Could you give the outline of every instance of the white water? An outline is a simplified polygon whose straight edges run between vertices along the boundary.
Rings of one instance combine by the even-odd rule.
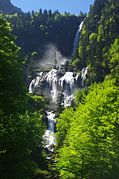
[[[72,55],[70,56],[74,57],[76,55],[76,51],[78,46],[80,33],[82,29],[84,21],[82,21],[81,24],[80,24],[75,36],[73,46]]]
[[[73,99],[73,94],[75,90],[78,83],[78,79],[80,78],[81,79],[81,83],[80,85],[81,87],[85,87],[85,83],[87,76],[88,71],[88,67],[84,67],[81,72],[76,74],[75,74],[72,72],[65,72],[65,73],[61,75],[60,72],[60,70],[54,69],[53,69],[47,73],[42,73],[44,72],[39,73],[37,77],[31,81],[30,85],[29,86],[29,93],[35,93],[39,92],[38,95],[40,92],[40,87],[42,91],[42,92],[41,96],[43,93],[46,97],[50,97],[51,101],[52,102],[56,105],[58,101],[59,96],[58,95],[59,93],[63,95],[63,99],[62,104],[63,104],[65,108],[71,105]]]
[[[42,72],[38,74],[36,78],[32,80],[29,86],[29,93],[34,94],[32,93],[36,93],[38,91],[42,90],[42,94],[47,98],[47,97],[51,97],[51,101],[54,103],[54,108],[57,104],[58,100],[58,95],[59,93],[63,95],[63,100],[61,105],[65,106],[63,107],[65,108],[71,106],[73,99],[74,101],[74,96],[73,94],[74,92],[77,87],[78,80],[79,78],[81,79],[81,83],[80,85],[81,87],[85,87],[85,82],[87,75],[88,71],[88,67],[84,68],[83,68],[81,72],[76,74],[75,74],[72,72],[63,72],[59,71],[61,70],[53,69],[47,73]],[[56,144],[55,133],[55,122],[56,124],[55,117],[55,113],[53,112],[47,112],[48,123],[48,127],[43,137],[45,140],[45,148],[46,148],[51,152],[55,151],[54,150],[54,145]],[[82,21],[76,33],[73,45],[72,57],[75,56],[79,40],[79,36],[83,26],[83,21]]]
[[[62,76],[59,80],[59,84],[60,84],[62,88],[64,83],[65,82],[70,85],[70,88],[73,88],[74,84],[74,81],[75,79],[73,75],[73,72],[66,72],[63,77]]]
[[[58,81],[58,70],[54,69],[51,70],[51,71],[46,74],[46,80],[49,84],[51,88],[51,93],[52,101],[55,103],[57,103],[58,87],[58,83],[57,85]]]
[[[60,70],[53,69],[47,73],[40,73],[36,78],[32,80],[29,86],[29,93],[36,93],[38,89],[39,90],[40,90],[40,84],[45,83],[45,85],[43,90],[45,95],[49,97],[50,95],[51,99],[51,100],[54,104],[54,109],[57,104],[58,98],[58,93],[62,93],[63,97],[63,105],[65,108],[69,106],[71,106],[72,101],[74,97],[73,98],[73,94],[75,87],[76,83],[78,79],[78,75],[74,75],[74,73],[72,72],[65,72],[61,77],[60,72]],[[48,127],[43,137],[45,141],[45,148],[46,148],[51,152],[53,152],[55,143],[56,143],[55,138],[55,117],[55,113],[51,112],[47,112],[48,123]],[[49,93],[47,94],[45,94],[46,89],[45,88],[49,88]],[[42,86],[41,84],[41,88],[42,90]]]
[[[74,90],[76,86],[75,82],[76,83],[78,79],[78,73],[75,77],[73,72],[66,72],[64,75],[64,76],[59,79],[59,85],[60,85],[62,89],[64,89],[63,93],[64,97],[63,104],[65,108],[69,106],[71,106],[71,104],[74,98],[73,95]]]
[[[43,137],[45,141],[45,148],[46,148],[51,152],[55,151],[54,150],[54,145],[56,144],[55,133],[54,135],[55,131],[55,124],[56,122],[55,117],[55,113],[51,112],[47,112],[48,124],[48,128],[45,133]]]
[[[88,69],[88,67],[84,68],[83,68],[81,72],[81,86],[84,87],[85,87],[85,81],[87,77]]]
[[[84,68],[83,68],[81,72],[76,74],[72,73],[74,72],[69,72],[61,73],[61,71],[56,69],[53,69],[47,73],[42,73],[44,72],[39,73],[37,77],[31,81],[30,85],[29,86],[29,93],[36,93],[38,89],[38,91],[40,91],[40,87],[43,92],[46,98],[49,97],[50,97],[51,101],[54,105],[54,108],[56,108],[58,100],[58,94],[61,93],[62,93],[63,98],[62,100],[62,104],[60,104],[64,106],[64,108],[71,106],[72,102],[74,99],[74,92],[77,87],[77,83],[80,76],[81,82],[80,86],[83,87],[85,86],[85,82],[88,71],[88,67]],[[56,145],[55,136],[55,113],[51,112],[47,112],[48,123],[48,127],[43,137],[45,140],[45,148],[46,148],[51,152],[53,152],[54,148],[55,143]],[[44,88],[43,86],[44,83]],[[54,110],[53,108],[52,110]],[[46,92],[47,91],[49,92]]]
[[[36,88],[39,86],[40,81],[42,78],[43,72],[42,72],[38,74],[36,78],[32,80],[29,86],[29,93],[32,94],[34,93]]]
[[[32,94],[34,93],[34,88],[36,80],[34,79],[33,79],[30,84],[29,87],[29,93]]]

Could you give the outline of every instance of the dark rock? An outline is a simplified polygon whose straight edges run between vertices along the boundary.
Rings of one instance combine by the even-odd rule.
[[[14,6],[10,1],[11,0],[0,0],[0,13],[7,14],[13,14],[18,13],[22,13],[22,10],[21,9]]]

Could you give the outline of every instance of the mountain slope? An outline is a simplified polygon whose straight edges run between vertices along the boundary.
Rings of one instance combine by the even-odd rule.
[[[71,55],[73,46],[74,37],[79,25],[84,18],[85,18],[85,14],[80,14],[79,16],[73,15],[68,13],[62,14],[57,11],[53,12],[51,10],[47,11],[47,10],[42,11],[41,9],[37,12],[27,13],[19,14],[15,16],[9,16],[9,18],[10,22],[14,25],[13,32],[17,37],[17,44],[21,47],[23,54],[27,55],[32,53],[34,51],[38,53],[38,59],[42,57],[47,50],[51,44],[59,51],[60,51],[63,56],[68,57]]]
[[[13,5],[12,4],[10,1],[11,0],[0,0],[0,12],[4,14],[9,14],[20,13],[23,11],[21,9],[16,7]]]
[[[89,13],[86,19],[85,20],[79,44],[79,47],[77,51],[77,55],[76,57],[78,60],[77,69],[81,69],[86,66],[89,66],[89,71],[88,84],[90,84],[96,81],[96,82],[103,81],[106,75],[110,73],[109,64],[110,66],[110,61],[109,52],[111,47],[115,40],[115,39],[119,39],[119,5],[118,0],[109,0],[111,1],[105,0],[95,0],[94,4],[91,8]]]
[[[91,7],[90,12],[85,20],[81,35],[76,57],[71,61],[77,71],[81,70],[83,67],[88,66],[87,85],[91,86],[87,88],[81,89],[77,92],[75,97],[77,105],[73,112],[72,108],[65,109],[60,115],[57,121],[56,128],[57,143],[56,168],[60,175],[60,179],[64,179],[68,178],[73,179],[81,178],[90,179],[119,179],[119,149],[119,101],[119,39],[119,5],[118,0],[95,0],[94,5]]]

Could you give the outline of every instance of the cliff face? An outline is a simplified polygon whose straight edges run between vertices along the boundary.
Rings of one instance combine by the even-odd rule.
[[[21,9],[16,7],[13,5],[12,4],[10,1],[11,0],[0,0],[0,12],[4,14],[10,14],[19,13],[23,11]]]

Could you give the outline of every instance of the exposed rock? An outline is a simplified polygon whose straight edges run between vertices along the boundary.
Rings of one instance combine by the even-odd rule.
[[[7,14],[13,14],[18,13],[22,13],[22,10],[21,9],[14,6],[10,1],[11,0],[0,0],[0,13]]]

